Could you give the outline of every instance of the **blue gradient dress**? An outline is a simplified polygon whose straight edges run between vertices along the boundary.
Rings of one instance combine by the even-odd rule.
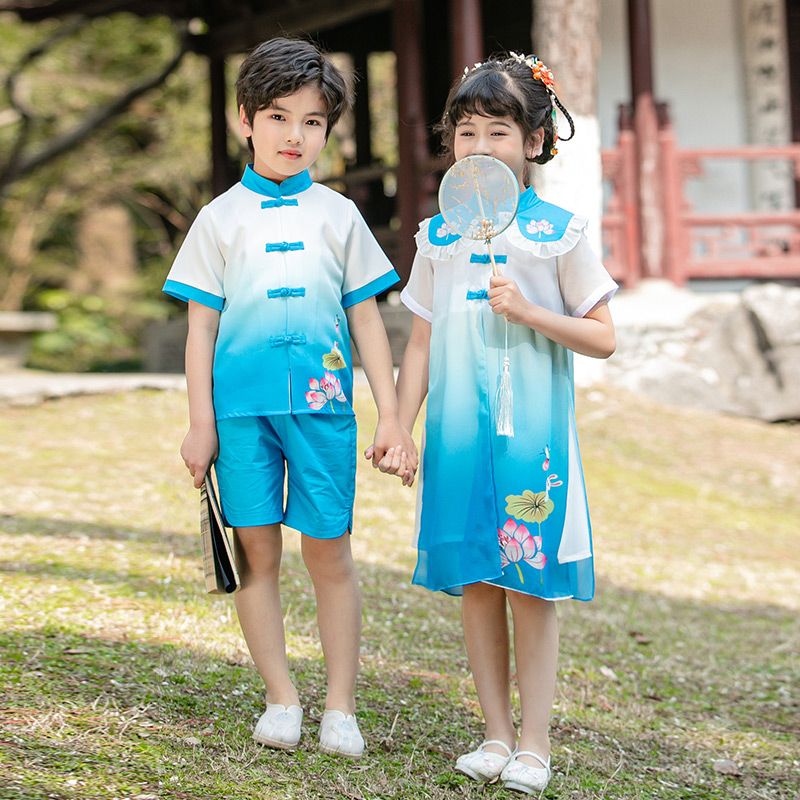
[[[509,324],[508,339],[514,402],[514,438],[496,436],[493,409],[504,358],[504,318],[493,313],[487,299],[491,269],[485,245],[452,235],[440,215],[421,222],[411,279],[400,297],[411,311],[432,323],[424,453],[418,496],[417,566],[412,581],[429,589],[460,595],[464,585],[481,581],[552,600],[570,598],[590,600],[595,594],[591,529],[575,425],[572,352],[525,326]],[[503,274],[515,280],[525,298],[554,312],[580,317],[613,295],[617,287],[589,245],[583,232],[587,221],[545,201],[529,189],[521,195],[518,217],[509,229],[493,240],[496,259]]]

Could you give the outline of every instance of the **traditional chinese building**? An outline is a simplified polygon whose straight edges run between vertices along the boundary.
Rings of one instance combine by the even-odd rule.
[[[630,287],[643,277],[665,277],[678,283],[701,278],[800,278],[800,215],[798,197],[800,142],[800,0],[581,0],[599,5],[597,114],[600,121],[604,185],[603,242],[606,261],[615,276]],[[146,15],[167,14],[176,21],[202,20],[202,32],[191,35],[191,48],[208,59],[211,88],[212,151],[210,161],[215,193],[225,190],[239,175],[229,164],[225,110],[233,99],[225,94],[225,59],[279,33],[310,33],[329,50],[347,53],[361,78],[354,117],[355,158],[340,182],[358,203],[404,275],[410,267],[416,222],[435,208],[436,162],[431,126],[441,111],[450,82],[464,67],[499,49],[535,50],[547,59],[547,42],[531,42],[537,14],[546,13],[547,0],[297,0],[291,3],[256,0],[0,0],[0,10],[13,10],[25,21],[81,15],[96,16],[125,11]],[[371,136],[376,121],[369,102],[369,57],[380,52],[395,53],[399,167],[395,171],[373,158]],[[561,6],[580,8],[579,0],[562,0]]]
[[[606,259],[628,286],[644,276],[666,277],[678,283],[702,278],[800,278],[800,213],[798,209],[800,166],[800,3],[796,0],[675,0],[665,1],[601,0],[598,116],[602,134],[604,172],[609,185],[604,220]]]

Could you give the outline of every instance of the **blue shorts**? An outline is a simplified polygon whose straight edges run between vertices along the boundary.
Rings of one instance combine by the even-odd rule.
[[[218,419],[219,454],[215,464],[223,515],[230,526],[241,527],[282,523],[314,538],[337,538],[352,528],[352,514],[355,492],[356,450],[356,421],[354,415],[306,414],[297,415],[253,416]],[[284,509],[284,474],[288,472],[286,504]]]

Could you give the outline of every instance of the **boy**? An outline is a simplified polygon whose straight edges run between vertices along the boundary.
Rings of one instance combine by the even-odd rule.
[[[352,406],[351,332],[356,343],[379,413],[373,464],[392,449],[413,474],[417,457],[412,439],[399,423],[389,346],[374,296],[399,280],[352,201],[312,181],[307,170],[321,153],[331,129],[350,103],[346,82],[331,61],[308,42],[279,38],[262,43],[243,61],[236,86],[241,128],[253,156],[241,182],[203,208],[188,233],[169,274],[164,291],[189,303],[189,331],[185,358],[191,423],[180,452],[198,488],[215,458],[223,513],[237,535],[242,587],[235,597],[239,620],[250,652],[266,687],[267,707],[253,731],[256,742],[281,749],[294,749],[300,738],[303,711],[288,669],[278,583],[282,544],[281,522],[302,532],[302,555],[315,587],[320,635],[327,668],[327,695],[318,744],[323,751],[359,758],[365,747],[353,711],[360,638],[360,597],[349,544],[355,487],[356,429]],[[288,493],[284,509],[284,463],[288,469]]]

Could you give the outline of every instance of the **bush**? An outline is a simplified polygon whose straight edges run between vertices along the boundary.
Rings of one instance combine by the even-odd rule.
[[[32,368],[64,372],[93,371],[97,372],[139,370],[142,365],[142,356],[138,343],[141,331],[148,322],[165,316],[167,312],[162,302],[138,302],[113,309],[111,303],[96,295],[77,295],[63,289],[45,289],[36,295],[36,308],[56,313],[59,325],[56,330],[38,335],[35,339],[27,365]]]

